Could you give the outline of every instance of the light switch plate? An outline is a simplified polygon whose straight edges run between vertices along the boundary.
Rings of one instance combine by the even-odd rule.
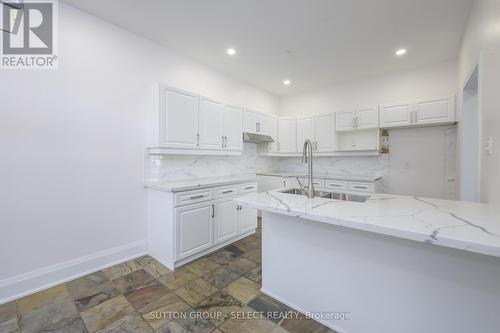
[[[492,137],[488,137],[485,142],[484,145],[484,150],[485,150],[487,155],[491,155],[492,153],[492,149],[493,141]]]

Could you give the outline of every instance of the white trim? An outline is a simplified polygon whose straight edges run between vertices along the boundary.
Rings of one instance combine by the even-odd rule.
[[[60,284],[94,272],[141,256],[147,254],[147,240],[141,240],[102,251],[45,267],[29,272],[10,277],[6,279],[0,280],[0,305],[19,298]]]
[[[263,288],[261,288],[261,292],[275,299],[293,309],[303,314],[308,313],[306,312],[311,312],[304,309],[299,306],[295,305],[286,299],[279,296]],[[324,320],[314,320],[329,328],[339,333],[348,333],[348,332],[335,326],[328,322]]]

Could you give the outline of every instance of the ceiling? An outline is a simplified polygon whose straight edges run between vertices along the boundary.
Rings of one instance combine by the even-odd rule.
[[[226,0],[63,0],[66,2],[133,32],[155,41],[220,71],[280,96],[299,93],[370,76],[427,65],[456,58],[471,8],[473,0]],[[395,50],[405,47],[409,52],[403,57],[395,57]],[[227,47],[234,47],[237,52],[235,56],[226,55]],[[285,77],[293,82],[288,86],[282,85]]]

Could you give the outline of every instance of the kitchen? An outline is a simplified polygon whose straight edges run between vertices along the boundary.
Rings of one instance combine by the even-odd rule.
[[[140,4],[130,1],[43,1],[52,4],[52,50],[57,68],[0,68],[2,167],[0,218],[0,332],[36,332],[52,330],[71,332],[366,332],[371,330],[389,332],[496,332],[500,287],[494,278],[500,272],[498,155],[497,150],[500,66],[500,5],[494,0],[314,1],[150,1]],[[36,1],[2,1],[2,11],[11,13],[12,26],[3,24],[3,42],[14,40],[16,24]],[[33,32],[43,42],[47,35]]]

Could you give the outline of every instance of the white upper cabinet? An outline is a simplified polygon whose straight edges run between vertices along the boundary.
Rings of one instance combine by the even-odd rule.
[[[304,142],[308,139],[311,140],[313,146],[313,150],[319,152],[331,152],[335,150],[335,138],[334,117],[334,113],[308,117],[302,117],[297,119],[297,151],[301,153]]]
[[[296,118],[278,118],[278,151],[282,153],[296,153],[296,132],[297,128],[296,124],[297,124]]]
[[[336,112],[336,122],[335,127],[336,131],[350,131],[354,130],[355,115],[355,111],[343,111],[341,112]]]
[[[269,135],[268,133],[269,131],[269,116],[262,114],[257,114],[256,119],[256,133],[260,134],[264,134]]]
[[[301,150],[303,145],[306,140],[310,140],[313,144],[314,147],[315,138],[314,127],[314,118],[312,117],[304,117],[302,118],[298,118],[297,121],[297,148],[299,151]]]
[[[366,107],[359,107],[354,111],[344,111],[336,113],[336,128],[335,126],[337,132],[358,130],[365,129],[369,129],[378,128],[379,124],[379,106],[368,106]]]
[[[315,116],[314,123],[315,141],[315,145],[316,151],[321,152],[330,152],[334,151],[336,147],[335,140],[336,135],[334,128],[335,121],[334,113],[328,114]]]
[[[278,150],[278,119],[275,117],[269,117],[268,122],[268,126],[265,127],[268,131],[267,135],[268,134],[273,138],[274,142],[270,143],[269,143],[268,147],[270,152],[277,152]]]
[[[243,120],[243,132],[257,133],[257,113],[253,111],[247,110],[244,111]]]
[[[455,96],[450,97],[444,97],[418,101],[415,104],[415,115],[414,120],[416,124],[429,124],[446,123],[450,123],[455,121]]]
[[[197,148],[198,122],[198,103],[199,99],[197,95],[184,91],[164,86],[160,86],[160,146],[171,148],[188,148],[192,149]]]
[[[239,108],[231,106],[225,106],[224,113],[223,139],[223,143],[224,149],[233,150],[242,150],[243,141],[242,140],[242,110]]]
[[[364,129],[379,128],[379,107],[377,104],[376,106],[358,107],[356,111],[355,122],[355,129]]]
[[[380,109],[380,127],[385,128],[405,126],[411,125],[412,121],[412,103],[396,103],[392,104],[382,105]]]
[[[455,96],[448,96],[446,97],[442,97],[423,99],[412,102],[390,104],[382,106],[380,112],[380,127],[383,128],[397,127],[418,126],[424,126],[447,123],[452,123],[456,121],[455,110]]]
[[[220,149],[224,148],[223,119],[225,111],[225,107],[222,103],[202,97],[200,98],[199,115],[199,148],[204,149]]]

